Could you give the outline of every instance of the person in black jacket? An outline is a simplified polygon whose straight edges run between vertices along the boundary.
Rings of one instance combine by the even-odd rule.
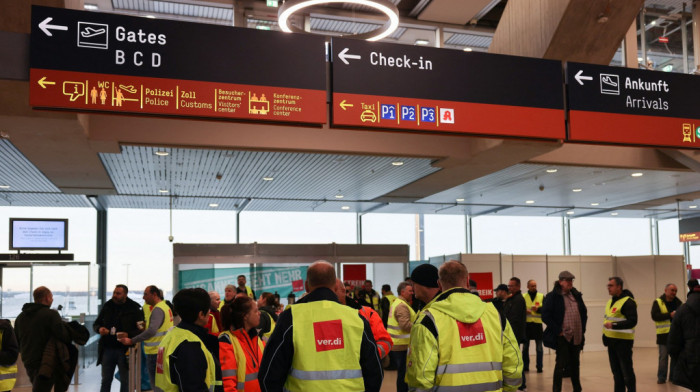
[[[700,391],[700,346],[700,286],[694,285],[691,289],[686,304],[682,305],[677,311],[673,319],[667,343],[669,352],[672,358],[676,360],[676,368],[673,382],[678,385],[690,389],[695,392]]]
[[[664,293],[652,303],[651,314],[652,319],[656,322],[656,341],[659,351],[659,357],[657,375],[657,384],[664,384],[669,374],[668,365],[668,357],[669,357],[667,345],[668,337],[672,320],[675,315],[676,311],[683,303],[676,297],[677,292],[677,288],[674,284],[670,283],[665,286]],[[676,363],[672,358],[670,370],[670,381],[673,382],[675,374]]]
[[[128,380],[129,376],[128,361],[126,354],[127,349],[117,340],[116,332],[126,332],[129,337],[134,337],[140,333],[137,323],[144,320],[143,312],[139,304],[128,298],[128,287],[120,283],[114,289],[112,298],[104,304],[93,325],[93,330],[101,336],[98,345],[98,353],[97,364],[102,366],[102,376],[100,392],[110,392],[116,366],[120,374],[120,392],[128,391]]]
[[[526,334],[526,320],[527,312],[525,300],[521,292],[521,283],[520,279],[516,277],[512,277],[507,285],[509,295],[505,302],[504,309],[504,313],[506,318],[510,324],[514,334],[522,351],[522,344],[527,341]],[[522,377],[523,381],[518,390],[526,390],[526,382],[525,373],[523,372]]]
[[[607,346],[610,365],[614,380],[614,392],[636,392],[636,378],[633,367],[632,351],[634,340],[634,328],[637,323],[637,306],[632,293],[624,288],[622,279],[618,277],[610,277],[607,287],[611,298],[606,306],[603,333],[603,344]]]
[[[0,319],[0,337],[2,341],[0,348],[0,366],[6,370],[2,375],[6,375],[12,369],[7,369],[16,364],[19,353],[19,348],[10,319]],[[0,391],[9,392],[15,384],[16,376],[12,380],[3,378],[2,383],[8,387],[5,388],[0,388]]]
[[[292,368],[293,358],[298,355],[307,356],[319,349],[318,342],[316,347],[295,347],[295,342],[306,334],[310,334],[316,338],[316,333],[321,334],[317,340],[323,344],[328,342],[329,337],[322,335],[329,332],[319,325],[306,329],[295,329],[295,325],[312,325],[317,320],[296,320],[293,316],[296,310],[302,311],[306,307],[316,302],[315,306],[322,305],[330,312],[335,312],[341,315],[349,309],[340,304],[334,290],[336,282],[335,270],[332,265],[324,261],[316,261],[308,268],[305,286],[308,294],[280,315],[276,326],[264,350],[258,377],[262,392],[279,392],[285,390],[298,391],[285,385],[292,371],[303,374],[305,370]],[[352,317],[358,317],[364,325],[359,350],[359,365],[365,389],[357,388],[368,392],[378,392],[381,387],[383,374],[378,352],[369,323],[358,312],[353,312]],[[339,355],[350,352],[346,349],[357,343],[342,339],[343,346],[332,350]],[[313,362],[313,358],[305,357],[300,363],[308,364]],[[324,346],[319,350],[327,352],[331,351]],[[322,372],[333,376],[334,372]],[[333,342],[340,338],[334,337]]]
[[[556,351],[555,368],[553,374],[553,392],[561,392],[564,369],[567,369],[570,374],[574,392],[580,392],[582,388],[580,381],[580,353],[584,345],[587,320],[587,309],[583,301],[581,293],[573,287],[574,275],[568,271],[562,271],[559,275],[559,280],[555,282],[553,290],[546,295],[541,311],[543,321],[547,326],[543,334],[543,345]]]

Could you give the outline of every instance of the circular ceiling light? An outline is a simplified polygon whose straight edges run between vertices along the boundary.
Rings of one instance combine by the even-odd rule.
[[[398,8],[392,3],[386,0],[288,0],[278,9],[278,23],[282,31],[287,32],[297,32],[304,33],[304,30],[290,24],[289,20],[294,14],[303,9],[319,5],[346,3],[369,7],[386,15],[388,18],[387,22],[379,28],[365,33],[352,35],[353,38],[365,39],[369,41],[375,41],[383,39],[393,33],[399,27],[399,15]]]

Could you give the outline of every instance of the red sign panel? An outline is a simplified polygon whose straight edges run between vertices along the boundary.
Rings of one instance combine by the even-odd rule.
[[[700,241],[700,232],[695,232],[691,233],[683,233],[679,234],[679,241],[682,242],[689,242]]]
[[[317,352],[340,349],[344,348],[343,329],[341,320],[329,320],[331,321],[317,322],[313,323],[315,343]]]
[[[564,111],[557,109],[541,108],[462,102],[380,96],[373,96],[362,94],[338,93],[333,92],[333,125],[338,126],[350,126],[446,132],[470,134],[483,134],[503,136],[514,136],[560,139],[564,139]]]
[[[478,322],[469,324],[458,321],[456,321],[458,328],[460,339],[460,343],[462,348],[469,347],[486,343],[486,338],[483,326],[481,320],[477,320]]]
[[[366,265],[362,264],[354,265],[345,264],[343,267],[343,280],[351,284],[356,287],[362,286],[366,278]]]
[[[92,111],[133,113],[266,121],[277,121],[321,124],[326,122],[326,91],[289,88],[155,78],[36,69],[30,69],[30,105],[34,107],[59,108]]]
[[[669,42],[669,38],[667,37],[659,37],[658,40],[660,43],[667,43]]]
[[[485,273],[469,273],[469,277],[477,283],[477,289],[479,296],[482,300],[489,300],[493,299],[494,295],[493,290],[493,277],[491,272],[487,272]]]
[[[305,290],[304,285],[304,281],[300,279],[301,280],[296,280],[292,281],[292,287],[293,292],[298,292],[303,291]]]

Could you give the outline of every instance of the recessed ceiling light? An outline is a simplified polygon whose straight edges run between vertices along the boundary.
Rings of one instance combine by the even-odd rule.
[[[639,177],[643,176],[643,173],[641,172],[635,172],[637,173],[632,173],[631,176],[634,177]]]
[[[610,214],[613,216],[616,216],[620,213],[614,212]]]
[[[524,202],[527,204],[533,204],[536,202],[533,200],[528,200]]]
[[[349,210],[350,208],[350,206],[342,206],[341,209],[344,210]]]
[[[600,203],[596,202],[594,202],[589,204],[592,206],[599,206]]]
[[[170,192],[166,189],[160,189],[159,192],[162,193],[167,193]]]
[[[0,185],[0,189],[9,189],[10,187],[10,185]]]
[[[567,215],[571,215],[575,214],[575,211],[567,211],[566,213]]]
[[[391,165],[396,166],[401,166],[405,163],[401,161],[395,161],[391,163],[393,164]]]
[[[169,154],[169,152],[165,151],[155,151],[155,155],[160,156],[168,156]]]
[[[418,39],[415,41],[415,45],[424,46],[429,44],[430,42],[428,40],[422,39]]]
[[[220,205],[216,203],[211,203],[210,202],[209,207],[214,208],[218,207]]]
[[[145,15],[146,18],[152,19],[156,19],[157,18],[153,15]]]
[[[472,50],[472,48],[467,47],[462,50],[466,52],[471,52]]]
[[[344,198],[344,195],[340,194],[336,195],[335,196],[336,199],[340,199]]]
[[[272,177],[263,177],[263,179],[262,177],[263,181],[272,181],[275,179]]]
[[[463,198],[459,198],[455,200],[458,202],[463,202],[466,200]]]
[[[546,172],[549,173],[555,173],[559,170],[557,169],[547,169]]]
[[[583,190],[580,188],[575,188],[571,190],[574,192],[580,192]]]
[[[697,205],[692,205],[687,208],[693,209],[697,208]]]
[[[86,3],[85,5],[84,3],[84,9],[89,10],[93,10],[91,11],[98,10],[98,6],[94,4],[90,4]]]

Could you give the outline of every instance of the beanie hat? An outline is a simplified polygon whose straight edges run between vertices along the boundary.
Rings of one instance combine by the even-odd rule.
[[[411,279],[413,282],[429,288],[438,288],[438,269],[434,265],[428,264],[422,264],[415,268],[411,275]]]

